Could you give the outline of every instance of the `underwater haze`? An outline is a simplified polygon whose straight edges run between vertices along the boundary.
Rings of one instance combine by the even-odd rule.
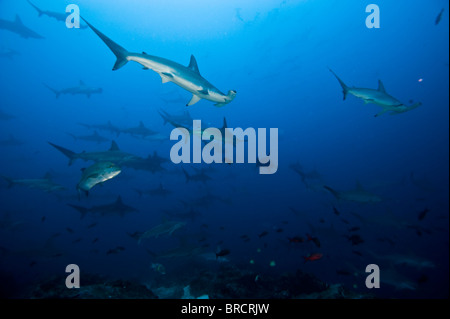
[[[394,1],[234,0],[100,1],[0,0],[0,294],[2,298],[149,298],[170,299],[191,298],[232,299],[377,298],[449,298],[449,1]],[[244,164],[225,154],[227,146],[238,153],[238,139],[214,138],[221,146],[212,148],[204,128],[216,128],[224,136],[234,128],[255,129],[256,150],[257,162],[252,161],[252,137],[244,137]],[[79,266],[80,289],[66,287],[67,265]],[[76,11],[65,12],[70,3],[79,6],[80,28],[70,28],[65,24],[77,23]],[[217,161],[207,165],[204,153],[216,155]],[[175,161],[189,150],[189,163]],[[204,150],[200,163],[193,162],[199,148]],[[195,130],[193,120],[201,120],[202,130]],[[271,164],[269,175],[260,173]],[[377,6],[365,12],[370,3]],[[197,138],[203,132],[203,144]]]

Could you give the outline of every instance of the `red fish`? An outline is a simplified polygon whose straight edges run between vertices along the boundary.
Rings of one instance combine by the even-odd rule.
[[[305,240],[301,237],[297,236],[293,237],[287,237],[289,241],[289,243],[303,243],[304,241]]]
[[[321,259],[323,256],[323,254],[319,253],[313,253],[315,254],[311,254],[308,256],[303,256],[304,260],[305,258],[305,264],[308,261],[315,261]]]

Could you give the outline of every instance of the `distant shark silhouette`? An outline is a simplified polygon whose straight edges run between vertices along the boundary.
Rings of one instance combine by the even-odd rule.
[[[29,38],[44,39],[44,37],[33,31],[29,28],[24,25],[18,15],[17,14],[14,21],[9,21],[1,19],[0,20],[0,29],[7,30],[17,34],[24,38]]]

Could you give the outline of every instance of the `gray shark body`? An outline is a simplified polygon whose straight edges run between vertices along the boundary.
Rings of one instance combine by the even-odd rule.
[[[341,200],[362,203],[377,203],[383,201],[380,197],[374,194],[364,190],[358,182],[355,190],[338,191],[327,186],[322,186],[327,190],[333,194],[338,200]]]
[[[0,146],[20,146],[26,143],[16,138],[12,135],[10,135],[8,139],[6,139],[0,140]]]
[[[145,195],[154,196],[158,196],[165,197],[171,194],[173,192],[163,187],[162,183],[160,183],[159,187],[155,188],[156,189],[144,190],[134,189],[139,195],[140,196]]]
[[[66,133],[75,139],[75,141],[80,140],[86,141],[89,142],[94,142],[98,144],[110,141],[110,139],[104,137],[99,135],[97,131],[94,131],[94,133],[90,135],[78,136],[72,135],[74,134]]]
[[[114,125],[109,121],[105,124],[91,124],[77,123],[80,125],[85,127],[89,129],[95,129],[107,131],[118,136],[119,136],[121,131],[118,127]]]
[[[188,111],[186,111],[182,114],[170,114],[162,109],[158,111],[158,112],[163,119],[164,121],[164,125],[167,123],[178,123],[179,125],[188,126],[192,124],[193,120]]]
[[[121,171],[121,170],[118,166],[111,162],[97,162],[87,168],[82,169],[82,175],[78,184],[77,183],[77,188],[78,192],[84,191],[87,197],[88,196],[90,189],[96,185],[104,182],[117,176]]]
[[[14,21],[9,21],[1,19],[0,20],[0,29],[7,30],[17,34],[24,38],[32,38],[41,39],[45,38],[24,25],[18,15],[17,14]]]
[[[8,58],[9,59],[13,59],[15,55],[19,55],[21,54],[17,51],[12,49],[1,47],[0,50],[0,57]]]
[[[187,222],[170,221],[166,221],[161,224],[156,226],[149,230],[143,233],[139,236],[138,243],[141,243],[142,240],[145,239],[152,237],[157,238],[165,235],[170,236],[174,233],[173,232],[185,226]]]
[[[103,92],[102,88],[89,87],[85,85],[84,81],[80,81],[80,85],[76,87],[72,87],[60,90],[57,90],[45,84],[44,85],[55,94],[56,99],[57,98],[62,94],[81,95],[86,95],[88,99],[93,94],[99,94]]]
[[[40,179],[12,179],[6,176],[2,176],[8,184],[8,188],[15,186],[22,186],[27,187],[33,189],[38,189],[48,193],[64,190],[66,189],[64,186],[57,184],[52,181],[50,177],[46,176]]]
[[[226,95],[220,91],[200,75],[197,63],[195,57],[191,55],[190,63],[187,67],[173,61],[164,58],[151,55],[144,53],[134,53],[128,51],[113,41],[94,27],[89,23],[83,19],[89,26],[102,40],[111,50],[116,55],[117,60],[112,70],[117,70],[123,66],[129,61],[134,61],[142,65],[146,69],[151,69],[160,75],[163,83],[172,82],[193,94],[192,98],[187,104],[187,106],[193,105],[201,99],[205,99],[216,103],[215,106],[223,106],[231,102],[236,95],[236,91],[230,90]]]
[[[153,155],[149,154],[147,158],[137,157],[132,158],[127,160],[122,163],[122,166],[132,168],[136,170],[142,170],[150,172],[154,174],[154,173],[166,171],[166,169],[160,165],[162,164],[171,161],[167,159],[157,155],[156,150]]]
[[[63,22],[65,23],[68,16],[68,13],[64,12],[65,13],[47,10],[43,10],[38,7],[32,3],[28,0],[26,1],[38,12],[38,16],[40,17],[45,16],[52,18],[54,18],[56,21]],[[80,23],[80,29],[85,29],[88,27],[85,25],[81,25]]]
[[[127,205],[122,202],[121,196],[118,196],[116,200],[112,203],[104,205],[94,206],[90,208],[83,207],[75,205],[69,204],[67,205],[73,208],[80,212],[80,219],[83,219],[87,213],[97,214],[98,215],[105,216],[118,215],[122,217],[128,213],[135,212],[139,211],[135,208]]]
[[[15,116],[8,113],[6,113],[1,110],[0,111],[0,120],[8,121],[9,120],[17,118]]]
[[[132,136],[139,136],[143,138],[145,138],[149,136],[157,134],[157,132],[153,131],[145,126],[143,122],[141,121],[140,120],[139,126],[126,129],[122,129],[120,133],[129,134]]]
[[[121,151],[115,141],[112,141],[110,149],[106,151],[88,152],[84,151],[80,153],[76,153],[72,151],[62,147],[49,142],[49,144],[54,147],[62,153],[69,158],[69,166],[77,159],[81,159],[85,161],[106,162],[111,162],[115,164],[120,165],[127,161],[140,158],[136,156],[122,151]]]
[[[363,88],[351,87],[347,86],[331,69],[329,69],[339,82],[343,90],[344,100],[345,100],[348,94],[354,95],[354,96],[363,100],[365,104],[372,103],[378,105],[382,107],[382,111],[376,114],[375,117],[379,116],[387,112],[390,112],[390,115],[394,115],[404,113],[411,110],[423,105],[419,102],[409,106],[406,105],[401,102],[387,93],[381,80],[378,81],[378,89]]]

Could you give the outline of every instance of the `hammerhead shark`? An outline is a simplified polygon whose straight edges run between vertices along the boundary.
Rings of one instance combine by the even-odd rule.
[[[329,69],[339,82],[343,90],[344,100],[346,99],[347,94],[351,94],[363,100],[365,104],[372,103],[380,106],[384,109],[375,115],[375,118],[387,112],[390,112],[390,115],[400,114],[414,109],[422,105],[422,103],[418,102],[410,106],[404,104],[398,100],[387,93],[381,80],[378,81],[378,89],[360,88],[353,87],[349,87],[335,74],[333,70]]]
[[[68,14],[64,12],[56,12],[47,10],[43,10],[38,7],[28,0],[26,1],[38,12],[38,16],[40,17],[45,15],[46,16],[56,19],[56,20],[61,22],[65,22],[68,16]],[[82,29],[86,29],[88,27],[85,25],[80,25],[81,30]]]
[[[134,61],[142,65],[146,69],[151,69],[160,75],[163,83],[172,82],[193,94],[191,99],[186,106],[190,106],[203,99],[216,102],[215,106],[221,107],[229,103],[236,97],[236,90],[229,90],[227,95],[221,92],[204,78],[200,74],[198,66],[195,57],[191,54],[190,62],[187,67],[173,61],[160,57],[150,55],[144,52],[142,54],[130,52],[125,49],[113,41],[94,27],[82,17],[86,23],[101,39],[111,50],[117,58],[113,70],[117,70],[124,66],[129,61]]]
[[[62,94],[69,94],[73,95],[80,94],[85,94],[89,99],[92,94],[99,94],[103,92],[102,88],[99,88],[89,87],[81,80],[80,79],[79,86],[75,87],[65,88],[66,89],[57,90],[51,87],[44,83],[44,87],[45,86],[54,93],[56,98],[57,98]]]
[[[38,34],[29,28],[24,25],[18,15],[17,14],[14,21],[9,21],[1,19],[0,20],[0,29],[8,30],[17,34],[24,38],[30,38],[43,39],[44,37]]]

